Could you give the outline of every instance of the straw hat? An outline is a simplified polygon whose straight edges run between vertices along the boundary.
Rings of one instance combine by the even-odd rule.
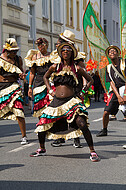
[[[20,49],[17,44],[16,40],[13,38],[7,38],[4,45],[3,44],[3,48],[10,51],[15,50],[19,50]]]
[[[61,50],[64,46],[68,46],[71,47],[72,51],[73,49],[74,54],[74,58],[76,58],[78,53],[77,50],[74,45],[71,44],[67,42],[63,43],[62,43],[59,45],[57,50],[60,57],[61,57]]]
[[[109,50],[112,49],[116,49],[119,57],[121,51],[117,46],[111,45],[105,50],[105,53],[108,57],[109,53]]]
[[[62,37],[61,38],[70,43],[74,44],[75,42],[75,34],[69,30],[66,30],[58,36]]]

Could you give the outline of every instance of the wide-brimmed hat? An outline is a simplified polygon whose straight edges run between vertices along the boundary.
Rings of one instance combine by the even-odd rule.
[[[77,50],[74,45],[67,42],[63,43],[62,43],[59,45],[57,50],[60,57],[61,57],[61,51],[64,46],[68,46],[71,47],[72,51],[73,49],[74,54],[74,58],[76,58],[78,53]]]
[[[110,45],[105,51],[105,53],[108,57],[109,53],[109,50],[112,49],[116,49],[119,57],[121,51],[119,47],[112,45]]]
[[[20,49],[17,44],[16,40],[13,38],[7,38],[4,45],[3,44],[3,48],[10,51],[15,50],[19,50]]]
[[[75,42],[75,34],[69,30],[66,30],[58,36],[62,37],[61,38],[70,43],[74,44]]]

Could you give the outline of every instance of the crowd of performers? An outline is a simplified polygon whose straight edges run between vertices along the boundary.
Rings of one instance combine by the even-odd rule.
[[[48,41],[44,38],[37,38],[36,43],[38,50],[34,49],[29,50],[25,59],[25,65],[30,68],[28,97],[34,97],[34,101],[33,116],[38,118],[38,122],[35,131],[37,133],[39,141],[39,149],[29,155],[32,157],[42,156],[46,154],[46,149],[45,144],[46,138],[54,140],[51,146],[59,146],[67,140],[73,138],[75,147],[80,148],[82,147],[79,137],[83,135],[86,141],[90,151],[90,160],[94,162],[101,161],[94,148],[92,136],[89,128],[87,107],[84,97],[92,93],[90,87],[93,83],[92,77],[86,72],[84,62],[86,56],[84,52],[80,52],[75,41],[75,34],[68,30],[65,30],[64,33],[60,34],[57,43],[56,49],[52,53],[48,52]],[[28,140],[26,134],[26,130],[22,97],[21,88],[18,82],[18,78],[25,79],[26,75],[23,71],[23,65],[22,58],[16,54],[19,48],[15,39],[9,37],[5,42],[2,53],[0,57],[0,118],[7,119],[17,120],[22,134],[21,144],[24,145],[28,143]],[[116,94],[118,105],[113,104],[112,99],[111,102],[105,110],[103,117],[103,128],[97,136],[107,136],[107,129],[109,114],[113,114],[113,106],[116,106],[118,111],[119,104],[123,105],[124,101],[121,99],[117,89],[115,89],[121,86],[115,85],[114,87],[113,83],[118,81],[112,81],[113,73],[111,78],[108,73],[108,82],[112,83],[113,94]],[[112,45],[106,52],[111,60],[119,60],[118,55],[119,57],[118,47]],[[120,61],[113,61],[112,64],[119,65]],[[113,54],[113,58],[111,52],[113,49]],[[122,85],[121,81],[119,84]]]

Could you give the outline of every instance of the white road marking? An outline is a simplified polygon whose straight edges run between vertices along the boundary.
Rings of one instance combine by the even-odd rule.
[[[8,151],[8,153],[14,152],[18,152],[19,151],[27,148],[36,144],[38,143],[30,143],[26,145],[22,145],[21,147]]]
[[[94,122],[100,121],[104,118],[100,118],[98,119],[91,121]]]

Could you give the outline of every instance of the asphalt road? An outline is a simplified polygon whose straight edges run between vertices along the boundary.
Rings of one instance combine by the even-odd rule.
[[[0,190],[70,190],[115,190],[119,189],[122,190],[126,189],[126,149],[122,149],[122,145],[126,143],[126,122],[122,122],[123,116],[119,111],[117,116],[118,120],[109,122],[109,131],[107,137],[96,137],[96,133],[102,128],[102,118],[104,107],[105,106],[104,102],[92,102],[92,106],[88,109],[89,115],[90,129],[92,133],[94,141],[95,148],[97,152],[101,159],[101,161],[97,163],[92,163],[89,158],[89,150],[85,141],[83,137],[81,137],[81,141],[83,148],[78,149],[73,146],[73,140],[70,140],[65,143],[64,146],[53,148],[55,147],[51,147],[51,141],[46,141],[47,156],[33,158],[29,157],[29,154],[37,149],[39,145],[38,144],[37,136],[34,132],[35,126],[38,120],[37,118],[33,118],[25,106],[25,110],[27,129],[27,135],[29,140],[29,144],[24,146],[20,146],[20,142],[21,134],[17,122],[6,120],[0,120]]]

